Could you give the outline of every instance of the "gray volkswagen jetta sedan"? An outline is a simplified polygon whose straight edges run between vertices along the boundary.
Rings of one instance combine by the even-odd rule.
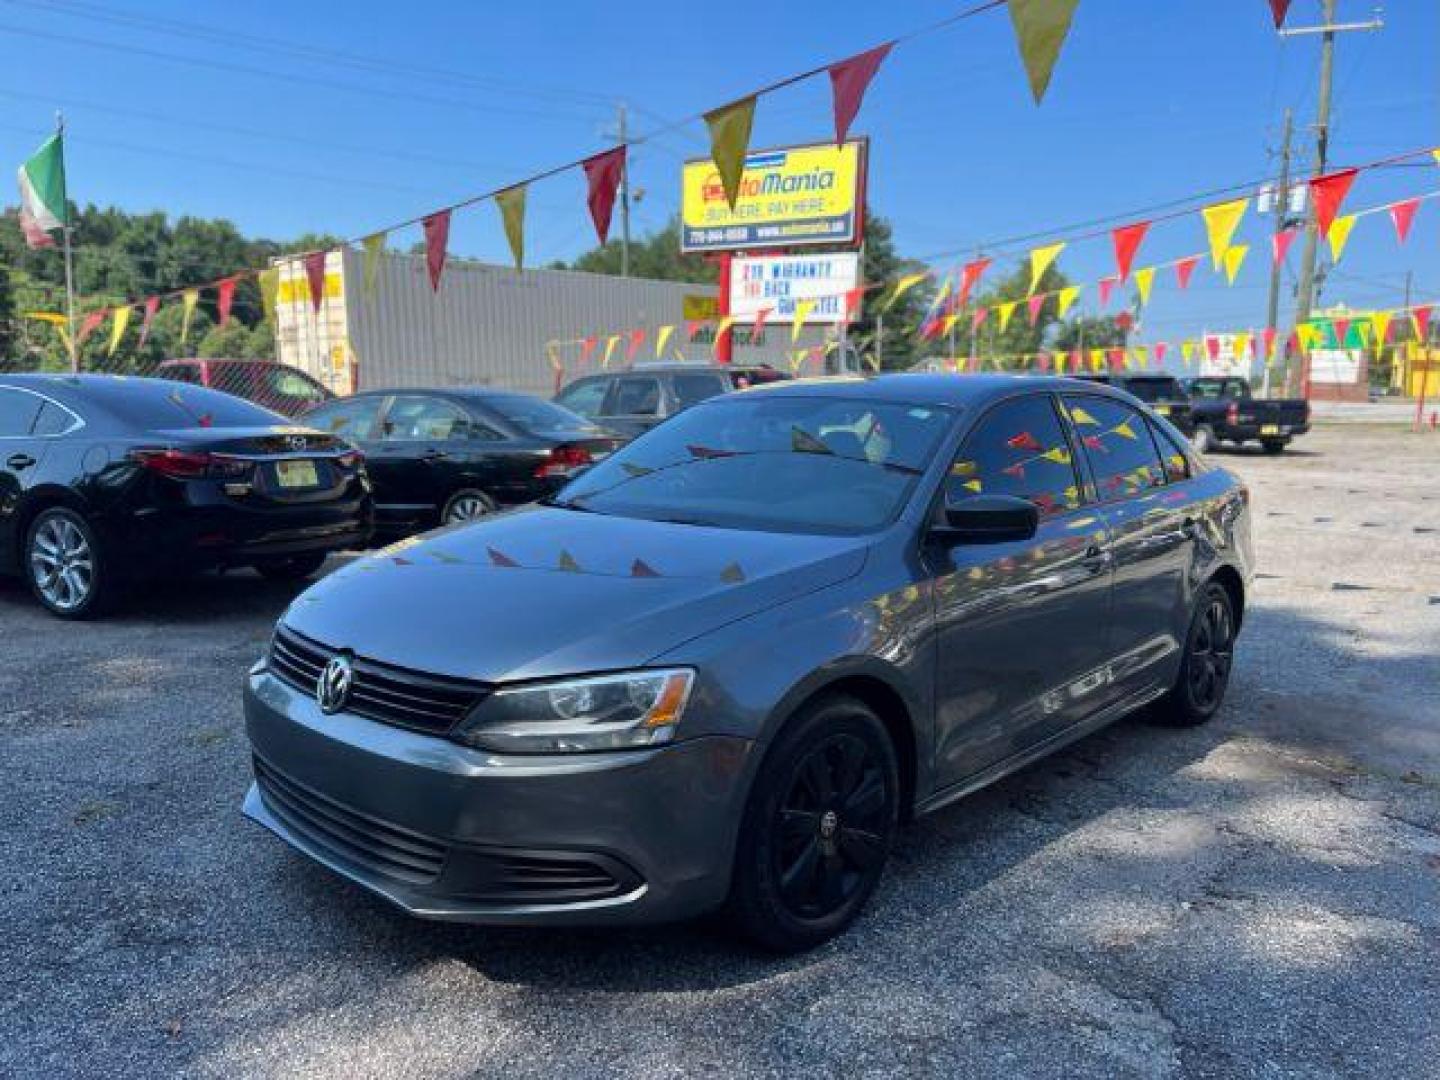
[[[301,594],[281,618],[266,656],[250,671],[244,702],[256,776],[244,812],[307,855],[420,917],[491,924],[612,924],[673,920],[721,908],[746,936],[777,951],[809,948],[846,927],[875,888],[900,823],[944,805],[1142,706],[1165,724],[1199,724],[1221,705],[1252,572],[1247,489],[1230,474],[1197,458],[1177,430],[1120,390],[1067,379],[904,375],[764,387],[715,399],[682,413],[582,474],[548,502],[411,539],[341,569]]]

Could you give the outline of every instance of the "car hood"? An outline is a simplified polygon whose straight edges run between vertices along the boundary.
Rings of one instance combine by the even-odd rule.
[[[624,668],[640,664],[718,627],[854,576],[864,564],[868,544],[864,539],[750,532],[638,520],[543,507],[532,507],[400,542],[331,574],[301,595],[282,618],[287,625],[330,646],[352,650],[357,655],[437,674],[494,682]]]

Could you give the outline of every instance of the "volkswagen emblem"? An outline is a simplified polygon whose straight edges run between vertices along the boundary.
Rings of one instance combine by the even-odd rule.
[[[317,680],[315,695],[317,703],[322,711],[327,714],[333,714],[343,709],[347,702],[353,681],[353,666],[350,658],[342,653],[332,657],[322,670]]]

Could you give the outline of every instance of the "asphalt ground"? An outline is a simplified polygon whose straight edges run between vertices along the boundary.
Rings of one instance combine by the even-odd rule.
[[[0,1075],[614,1076],[797,1075],[1394,1077],[1440,1075],[1440,437],[1348,425],[1316,431],[1284,456],[1217,454],[1252,485],[1260,569],[1227,705],[1212,725],[1179,733],[1128,720],[910,828],[871,909],[845,937],[805,957],[778,960],[743,950],[706,925],[620,933],[497,931],[415,922],[294,854],[238,814],[249,775],[238,688],[290,593],[242,573],[155,591],[120,618],[71,626],[44,616],[15,582],[0,585]]]

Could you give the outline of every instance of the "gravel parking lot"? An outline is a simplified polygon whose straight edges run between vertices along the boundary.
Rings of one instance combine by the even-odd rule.
[[[1211,726],[1179,734],[1127,721],[909,829],[876,902],[852,933],[813,954],[780,961],[740,950],[705,926],[627,933],[502,932],[418,924],[312,865],[239,817],[249,773],[238,686],[290,594],[247,573],[198,579],[105,623],[73,627],[45,616],[13,581],[0,584],[0,893],[0,1073],[6,1076],[208,1074],[358,1076],[942,1073],[951,1076],[1411,1076],[1440,1074],[1440,450],[1440,436],[1349,424],[1319,429],[1284,456],[1220,455],[1251,483],[1261,569],[1227,706]]]

